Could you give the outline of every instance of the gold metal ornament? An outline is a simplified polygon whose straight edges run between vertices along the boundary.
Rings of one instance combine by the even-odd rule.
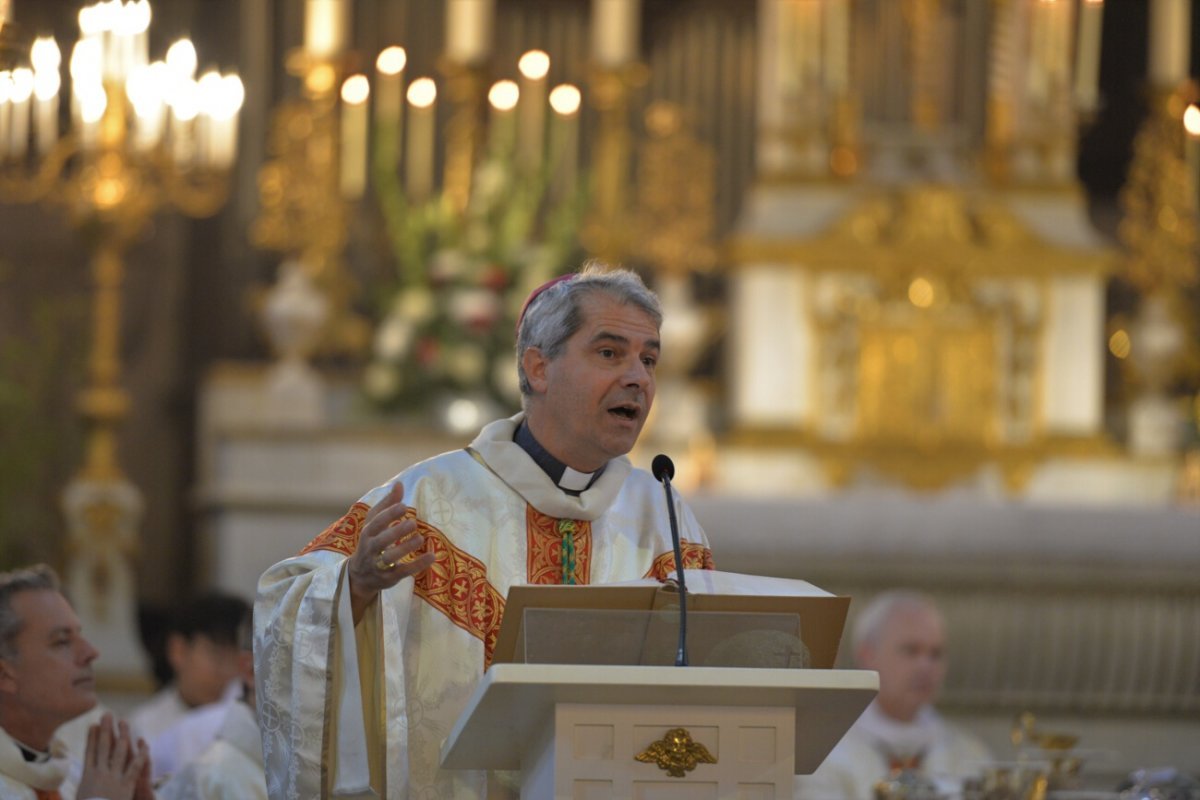
[[[692,771],[700,763],[716,764],[717,760],[704,745],[692,739],[690,732],[683,728],[675,728],[668,731],[660,740],[655,742],[634,757],[638,762],[653,763],[673,777],[683,778],[686,772]]]
[[[1040,387],[1044,379],[1040,349],[1050,297],[1047,275],[1099,280],[1116,265],[1108,251],[1063,248],[1047,242],[1002,203],[952,188],[921,185],[867,196],[819,237],[783,243],[751,238],[736,240],[729,250],[734,262],[792,264],[809,274],[814,294],[807,307],[816,341],[813,370],[821,388],[814,399],[813,419],[836,420],[845,436],[831,436],[824,430],[735,430],[729,438],[739,444],[807,448],[816,454],[834,484],[848,482],[860,467],[868,467],[920,490],[939,489],[992,463],[998,466],[1010,491],[1020,491],[1038,463],[1050,455],[1104,449],[1102,441],[1061,440],[1043,428]]]

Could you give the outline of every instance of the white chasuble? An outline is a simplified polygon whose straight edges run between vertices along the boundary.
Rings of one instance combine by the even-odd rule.
[[[261,577],[255,612],[256,674],[268,790],[273,800],[331,797],[442,798],[454,800],[484,797],[488,777],[482,772],[439,770],[439,749],[491,659],[509,587],[529,583],[603,584],[652,576],[664,580],[674,569],[666,501],[661,485],[623,457],[610,462],[595,483],[577,498],[561,491],[512,438],[521,415],[487,425],[467,450],[447,453],[413,466],[365,496],[298,555],[274,566]],[[354,630],[343,565],[356,546],[365,513],[398,481],[436,563],[424,573],[383,592]],[[676,500],[685,568],[713,568],[707,539],[689,508]],[[570,553],[564,570],[564,541]]]

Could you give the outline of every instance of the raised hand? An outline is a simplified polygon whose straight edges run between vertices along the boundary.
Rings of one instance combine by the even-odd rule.
[[[425,539],[418,533],[415,518],[403,519],[410,508],[403,503],[404,487],[398,482],[366,515],[355,552],[351,555],[348,565],[350,590],[354,622],[360,621],[364,612],[381,591],[429,568],[434,563],[434,553],[424,553],[413,558],[406,558],[421,549]]]

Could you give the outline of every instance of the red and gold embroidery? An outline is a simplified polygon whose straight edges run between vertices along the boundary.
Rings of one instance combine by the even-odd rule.
[[[504,599],[488,581],[486,568],[482,562],[453,545],[441,531],[417,518],[417,531],[426,539],[421,552],[434,552],[435,563],[428,569],[414,577],[414,593],[449,618],[451,622],[481,640],[484,645],[484,669],[490,666],[504,608]],[[356,503],[349,512],[319,535],[302,550],[301,554],[317,550],[330,550],[348,556],[354,552],[368,508],[365,503]],[[415,518],[416,512],[410,508],[404,519]]]
[[[681,541],[681,550],[684,569],[704,569],[711,570],[715,569],[711,550],[706,546],[685,541]],[[656,557],[650,568],[644,577],[652,577],[662,583],[675,575],[675,561],[673,552],[669,551]]]
[[[504,608],[504,597],[488,582],[486,568],[482,562],[454,546],[441,531],[419,520],[417,529],[425,538],[424,552],[435,552],[435,564],[415,577],[415,593],[443,613],[456,625],[480,639],[484,645],[484,670],[491,663]]]
[[[365,503],[356,502],[344,516],[333,523],[311,541],[300,552],[300,556],[316,550],[330,550],[348,557],[355,551],[362,525],[369,508]]]
[[[563,533],[558,519],[541,513],[531,505],[527,505],[527,579],[530,584],[564,584],[563,562]],[[591,528],[590,521],[573,521],[574,563],[573,577],[576,584],[583,585],[588,583],[590,574]]]

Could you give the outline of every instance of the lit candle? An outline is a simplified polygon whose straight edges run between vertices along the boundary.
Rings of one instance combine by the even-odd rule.
[[[58,139],[58,114],[59,104],[61,53],[54,39],[50,37],[40,37],[33,42],[30,59],[34,69],[34,134],[38,154],[43,155],[48,153]]]
[[[476,64],[486,59],[490,51],[490,38],[493,14],[493,0],[448,0],[446,7],[446,31],[445,52],[450,61],[457,64],[470,65]]]
[[[348,77],[341,87],[342,108],[340,153],[341,157],[340,184],[342,196],[348,199],[359,199],[365,190],[367,157],[368,113],[367,101],[370,93],[370,86],[367,77],[361,74]]]
[[[32,70],[25,68],[17,68],[11,72],[12,89],[10,99],[11,109],[11,136],[10,155],[15,159],[23,159],[28,152],[30,121],[34,83]]]
[[[168,93],[171,79],[169,69],[163,61],[134,69],[126,85],[126,92],[135,113],[133,142],[136,150],[146,152],[152,149],[161,141],[166,123],[166,97]]]
[[[56,71],[34,73],[34,135],[38,155],[44,155],[52,149],[58,138],[58,115],[61,80]]]
[[[219,170],[228,170],[234,165],[236,153],[238,113],[244,101],[245,94],[242,82],[236,74],[229,74],[221,77],[218,94],[218,100],[213,111],[210,151],[212,168]]]
[[[1149,75],[1151,87],[1172,89],[1188,78],[1190,52],[1189,51],[1191,31],[1190,21],[1190,0],[1153,0],[1150,9]]]
[[[99,141],[100,123],[107,108],[107,95],[103,85],[98,82],[80,84],[74,87],[78,92],[77,96],[79,125],[78,124],[80,146],[85,151],[94,150]]]
[[[579,112],[581,97],[579,89],[569,83],[556,86],[549,94],[549,102],[554,114],[552,118],[550,131],[551,143],[552,200],[559,202],[568,201],[575,190],[578,167]]]
[[[1077,108],[1084,112],[1094,112],[1099,104],[1098,83],[1101,47],[1103,12],[1103,0],[1084,0],[1080,9],[1078,24],[1076,69],[1075,74],[1075,100]]]
[[[1200,201],[1200,147],[1200,108],[1194,103],[1189,105],[1185,111],[1183,118],[1186,134],[1185,150],[1188,173],[1190,177],[1192,197],[1194,202]]]
[[[592,59],[598,66],[611,69],[626,65],[638,58],[638,41],[640,34],[640,0],[591,0],[591,27]]]
[[[429,78],[418,78],[408,87],[407,94],[410,110],[405,162],[408,194],[411,202],[421,202],[427,199],[432,192],[434,163],[434,125],[437,90],[434,81]]]
[[[11,137],[11,122],[12,106],[11,102],[12,88],[11,70],[0,70],[0,161],[6,160],[9,153]]]
[[[95,37],[100,41],[102,74],[104,80],[118,81],[122,78],[119,73],[120,65],[116,34],[122,12],[119,0],[115,3],[101,2],[91,8],[91,17],[85,21],[85,9],[81,10],[79,18],[81,31],[85,38]]]
[[[515,127],[514,110],[519,102],[520,90],[517,84],[510,80],[501,80],[493,84],[488,94],[490,117],[488,134],[489,138],[489,148],[495,157],[503,159],[510,155],[515,135]]]
[[[198,147],[196,122],[200,107],[199,87],[196,81],[189,79],[175,82],[168,100],[171,109],[170,120],[170,145],[172,157],[178,167],[187,167],[191,165],[197,154]]]
[[[347,16],[348,9],[344,0],[306,0],[304,28],[304,48],[309,57],[316,60],[329,60],[339,55],[345,47],[348,23]]]
[[[378,135],[376,153],[380,166],[393,171],[398,163],[402,145],[402,128],[404,95],[403,74],[407,59],[405,48],[392,45],[381,52],[376,60],[377,85],[375,96],[375,123]]]
[[[132,38],[131,51],[131,69],[136,69],[149,64],[149,40],[148,31],[152,15],[149,0],[138,0],[132,6],[130,21],[130,29]]]
[[[539,50],[530,50],[519,59],[518,67],[521,77],[519,97],[517,140],[520,166],[524,171],[531,172],[539,167],[542,162],[545,119],[546,81],[550,62],[547,54]]]
[[[72,80],[71,114],[73,124],[78,131],[81,146],[85,149],[94,146],[98,133],[99,116],[94,115],[98,106],[102,115],[106,102],[104,89],[100,78],[100,69],[102,62],[102,46],[98,37],[86,37],[76,42],[70,59],[69,70]],[[83,113],[86,105],[89,113]]]
[[[168,49],[165,62],[172,76],[179,82],[194,79],[197,66],[197,54],[194,46],[189,39],[184,38],[176,41]]]
[[[220,110],[222,90],[221,76],[215,71],[209,71],[202,75],[197,83],[198,91],[198,113],[194,122],[195,144],[195,154],[197,165],[211,167],[215,164],[217,145],[216,118]]]
[[[113,10],[111,35],[114,52],[114,73],[119,80],[127,79],[134,65],[134,54],[137,30],[141,23],[141,14],[136,4],[132,2],[124,5],[117,5]]]

